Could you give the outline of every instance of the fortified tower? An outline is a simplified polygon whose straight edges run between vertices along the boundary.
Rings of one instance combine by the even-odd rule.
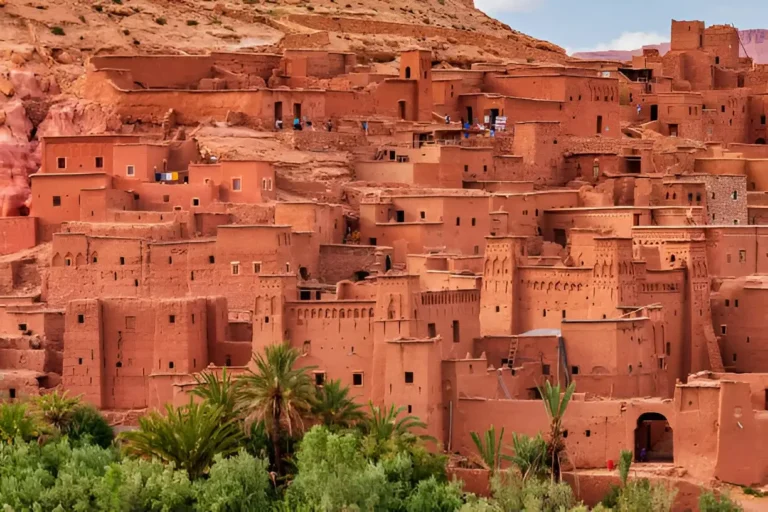
[[[401,53],[400,74],[400,78],[407,80],[416,80],[417,84],[416,93],[414,99],[416,103],[414,107],[409,109],[408,100],[401,100],[401,117],[421,122],[430,122],[432,118],[433,105],[432,86],[432,55],[430,51],[424,50],[412,50]],[[414,112],[413,116],[408,115],[409,110]]]
[[[595,319],[615,317],[619,306],[637,306],[637,296],[634,272],[632,238],[601,237],[595,239],[595,263],[593,275],[593,293],[590,317]]]
[[[503,237],[487,237],[486,248],[485,252],[480,311],[481,335],[486,336],[518,334],[518,324],[514,305],[517,287],[516,280],[518,260],[525,252],[525,237],[505,236]]]

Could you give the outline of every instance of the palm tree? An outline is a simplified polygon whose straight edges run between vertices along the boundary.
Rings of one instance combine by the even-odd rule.
[[[562,433],[562,422],[566,409],[575,390],[575,382],[570,383],[561,397],[561,389],[559,384],[553,386],[549,381],[545,381],[544,388],[539,389],[546,411],[550,419],[550,429],[547,450],[547,458],[551,465],[551,478],[559,481],[560,475],[560,458],[562,453],[565,449]]]
[[[476,432],[472,431],[470,434],[482,461],[483,465],[493,473],[500,469],[502,460],[512,460],[509,456],[502,454],[503,450],[503,446],[504,428],[502,428],[497,438],[495,428],[493,425],[484,433],[484,439]]]
[[[121,433],[119,437],[124,443],[126,452],[130,455],[148,458],[157,458],[187,471],[191,479],[198,478],[206,472],[213,462],[215,455],[227,456],[238,452],[243,435],[242,430],[234,419],[227,419],[222,408],[209,405],[196,403],[191,400],[189,404],[178,408],[166,405],[167,417],[154,411],[139,419],[139,430]]]
[[[233,380],[231,374],[227,373],[227,369],[223,367],[220,379],[216,373],[208,371],[194,375],[197,386],[191,392],[191,394],[200,398],[212,406],[220,406],[224,414],[227,418],[235,418],[237,415],[237,406],[240,395],[241,385],[241,381],[237,379]]]
[[[373,436],[377,441],[384,441],[412,433],[412,429],[423,429],[428,426],[413,415],[406,415],[399,419],[398,418],[406,409],[402,406],[396,409],[393,404],[387,410],[386,406],[383,411],[378,407],[369,401],[370,415],[365,424],[365,428],[369,434]],[[431,436],[420,435],[419,438],[426,440],[431,440]]]
[[[316,401],[313,408],[313,414],[322,420],[323,424],[329,428],[335,426],[346,428],[362,420],[365,416],[360,406],[353,399],[349,398],[349,387],[342,387],[340,380],[332,380],[325,383],[322,387],[318,387],[316,393]]]
[[[80,397],[68,397],[68,391],[59,392],[57,389],[52,392],[42,395],[36,398],[35,403],[44,421],[61,432],[66,428],[70,421],[74,412],[81,405]]]
[[[540,476],[542,472],[544,462],[546,458],[547,444],[540,432],[534,437],[530,437],[522,434],[512,433],[514,454],[509,460],[519,468],[523,481],[527,481],[530,476]]]
[[[310,367],[294,368],[299,355],[298,351],[285,344],[279,344],[266,347],[263,354],[255,354],[253,360],[257,371],[250,370],[241,378],[242,386],[239,396],[239,408],[244,414],[248,423],[263,421],[273,446],[276,470],[279,475],[283,474],[283,468],[280,441],[285,430],[291,437],[296,430],[304,430],[303,418],[310,414],[315,400],[315,389],[308,373]]]

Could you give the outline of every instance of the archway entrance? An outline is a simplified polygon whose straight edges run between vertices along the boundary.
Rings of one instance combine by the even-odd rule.
[[[760,145],[764,145],[766,144],[766,140],[763,138],[758,138],[755,143],[755,144]]]
[[[635,430],[635,458],[636,462],[673,462],[673,432],[666,417],[658,413],[644,413],[637,419],[637,426]]]
[[[385,272],[389,271],[392,267],[392,263],[391,259],[389,255],[387,255],[385,259]]]

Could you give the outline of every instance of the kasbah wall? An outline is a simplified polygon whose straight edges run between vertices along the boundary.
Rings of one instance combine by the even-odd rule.
[[[734,28],[672,21],[672,50],[665,57],[649,54],[628,64],[562,59],[561,66],[539,62],[531,50],[531,62],[505,65],[477,62],[468,69],[433,68],[433,54],[420,48],[402,53],[397,75],[374,74],[351,54],[327,51],[324,35],[294,39],[284,54],[213,53],[206,56],[105,56],[92,59],[85,81],[88,99],[112,105],[125,122],[141,122],[157,132],[43,138],[40,169],[32,176],[29,202],[3,211],[0,229],[0,393],[14,401],[60,385],[104,410],[123,413],[185,403],[197,373],[248,367],[253,352],[284,341],[300,352],[317,385],[338,378],[361,403],[394,404],[421,418],[442,449],[472,455],[471,434],[492,426],[533,435],[549,424],[536,393],[544,381],[577,385],[564,425],[568,452],[576,469],[601,469],[625,448],[704,483],[715,479],[738,485],[767,484],[765,391],[768,382],[762,310],[768,264],[766,217],[765,70],[739,58]],[[231,120],[302,155],[330,152],[348,155],[349,179],[341,183],[296,180],[285,173],[284,161],[214,159],[183,133],[204,119],[224,123]],[[412,29],[388,24],[306,16],[294,21],[321,31],[379,31],[396,35]],[[484,37],[484,44],[522,44]]]

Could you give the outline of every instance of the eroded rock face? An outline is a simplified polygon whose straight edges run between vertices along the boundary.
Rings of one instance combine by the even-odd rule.
[[[28,176],[36,171],[39,167],[39,155],[36,143],[18,142],[0,142],[0,216],[15,216],[19,214],[19,209],[29,205],[30,195],[29,181]]]
[[[71,98],[52,104],[46,117],[39,126],[37,132],[37,137],[52,136],[86,135],[120,131],[122,124],[120,118],[107,107],[99,104]]]

